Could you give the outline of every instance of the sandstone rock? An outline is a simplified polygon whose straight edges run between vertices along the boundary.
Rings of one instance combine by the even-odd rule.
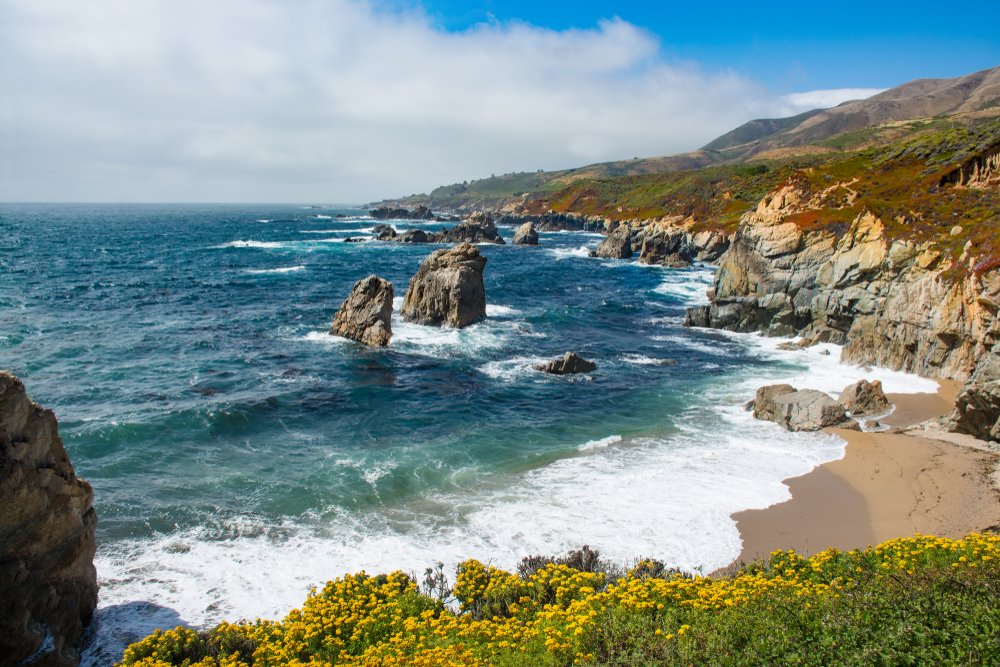
[[[403,302],[402,313],[404,319],[422,324],[439,325],[445,324],[457,328],[464,327],[486,317],[486,305],[483,270],[487,260],[474,245],[463,243],[455,247],[436,251],[425,260],[416,274],[411,280]]]
[[[96,607],[98,590],[94,565],[96,516],[92,505],[93,493],[89,484],[77,477],[60,438],[54,413],[31,403],[20,380],[7,371],[0,371],[0,665],[28,664],[60,667],[77,665],[79,643]],[[30,663],[19,662],[32,655]]]
[[[596,364],[579,356],[577,353],[570,351],[565,353],[563,357],[555,359],[545,364],[535,366],[536,370],[552,374],[572,374],[587,373],[596,370]]]
[[[772,421],[781,425],[790,431],[814,431],[822,428],[835,426],[839,427],[858,428],[856,423],[846,417],[844,406],[824,393],[816,390],[798,390],[786,384],[761,387],[758,391],[752,404],[755,418]]]
[[[356,283],[350,294],[340,306],[334,317],[330,331],[330,335],[337,335],[364,343],[370,346],[388,346],[392,335],[391,326],[393,287],[390,282],[375,275],[370,275]]]
[[[627,259],[632,257],[631,236],[631,231],[628,225],[620,225],[603,240],[591,254],[591,256],[596,257],[622,259]]]
[[[844,405],[851,417],[869,416],[879,414],[883,414],[889,410],[892,405],[883,392],[881,382],[877,380],[870,382],[862,380],[845,388],[839,398],[839,402]]]
[[[515,232],[513,243],[517,245],[537,245],[540,238],[533,222],[529,221],[519,226]]]

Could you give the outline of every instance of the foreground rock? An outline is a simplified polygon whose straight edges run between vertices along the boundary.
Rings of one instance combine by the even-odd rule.
[[[366,345],[376,347],[388,345],[392,336],[391,325],[392,305],[394,293],[392,283],[373,274],[356,283],[350,294],[340,306],[334,317],[330,331],[330,335],[336,335],[358,341]]]
[[[847,417],[845,407],[840,403],[821,391],[807,389],[800,391],[788,384],[761,386],[751,404],[755,418],[775,422],[791,431],[813,431],[828,427],[859,428],[856,422]]]
[[[545,364],[535,366],[536,370],[556,375],[587,373],[596,370],[596,364],[579,356],[577,353],[570,351],[565,353],[563,357],[551,361]]]
[[[455,247],[436,251],[425,260],[415,276],[411,279],[402,307],[403,318],[420,324],[435,325],[445,325],[461,328],[485,318],[486,304],[483,272],[487,259],[481,256],[478,249],[469,243],[463,243]]]
[[[865,379],[849,386],[841,393],[839,401],[853,418],[884,414],[890,409],[892,405],[885,395],[880,381],[869,382]]]
[[[94,565],[96,516],[92,505],[93,493],[89,484],[77,477],[60,439],[54,414],[29,401],[22,382],[7,371],[0,371],[0,665],[42,665],[60,667],[78,664],[78,645],[96,606],[98,589]]]
[[[536,230],[533,222],[529,221],[521,225],[516,229],[513,241],[514,245],[537,245],[539,240],[539,236]]]
[[[632,257],[633,253],[631,243],[631,230],[628,225],[620,225],[604,239],[591,254],[592,257],[610,258],[617,259],[628,259]]]

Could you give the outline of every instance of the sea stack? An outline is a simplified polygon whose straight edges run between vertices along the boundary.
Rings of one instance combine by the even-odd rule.
[[[480,255],[478,248],[470,243],[463,243],[452,248],[438,250],[425,259],[417,273],[411,280],[402,307],[402,315],[405,320],[427,325],[445,325],[457,328],[465,327],[484,318],[486,314],[486,303],[483,272],[487,259]]]
[[[519,226],[515,232],[513,243],[516,245],[537,245],[539,240],[538,232],[536,231],[534,222],[528,221]]]
[[[391,282],[372,274],[356,283],[350,294],[340,306],[334,317],[330,331],[330,335],[337,335],[357,341],[373,347],[388,346],[392,335],[391,326],[392,304],[394,294]]]
[[[89,483],[77,477],[60,438],[54,414],[29,400],[22,382],[8,371],[0,371],[0,544],[0,664],[73,667],[79,663],[79,643],[96,607],[98,589],[94,564],[96,515],[92,505],[93,492]]]

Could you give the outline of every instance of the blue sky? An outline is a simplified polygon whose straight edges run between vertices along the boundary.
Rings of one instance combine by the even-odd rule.
[[[777,93],[832,88],[888,88],[916,78],[948,78],[1000,65],[1000,0],[989,2],[782,2],[623,2],[591,1],[567,2],[480,0],[380,0],[385,7],[397,9],[422,9],[441,27],[455,32],[486,21],[523,21],[556,30],[593,27],[601,18],[619,17],[656,35],[666,58],[696,62],[708,69],[730,69],[772,87]]]
[[[429,0],[0,0],[0,201],[217,201],[360,202],[431,190],[440,185],[511,172],[564,169],[598,162],[688,152],[753,118],[782,117],[863,97],[919,77],[953,77],[1000,64],[1000,2],[926,3],[778,3],[528,2]]]

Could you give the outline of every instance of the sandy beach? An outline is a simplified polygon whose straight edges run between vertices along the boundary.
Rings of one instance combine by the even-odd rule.
[[[920,430],[871,433],[829,429],[847,441],[845,458],[823,465],[806,475],[786,480],[793,498],[765,509],[734,513],[744,546],[737,563],[751,561],[778,549],[794,549],[803,554],[812,554],[830,547],[844,549],[863,548],[887,539],[920,533],[954,537],[1000,525],[1000,494],[992,479],[1000,455],[986,450],[984,443],[971,438]],[[892,394],[887,397],[896,405],[894,413],[880,422],[900,430],[950,412],[959,384],[942,380],[937,394]]]

